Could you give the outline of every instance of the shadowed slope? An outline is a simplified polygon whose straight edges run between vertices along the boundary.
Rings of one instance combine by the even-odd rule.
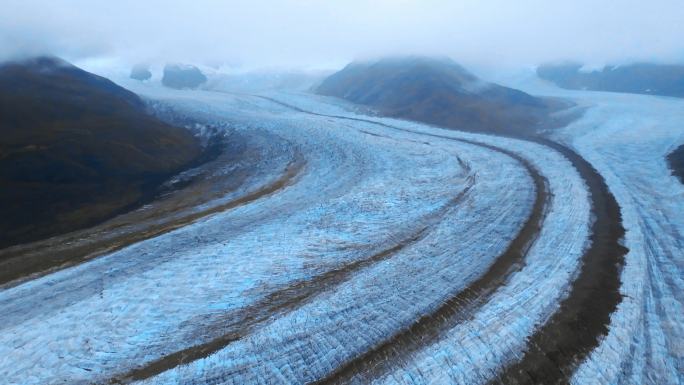
[[[201,145],[187,130],[171,126],[146,113],[144,105],[139,97],[106,79],[86,72],[56,58],[41,57],[21,62],[0,64],[0,182],[3,187],[0,191],[0,247],[38,239],[89,225],[122,211],[149,195],[156,185],[170,175],[187,166],[201,154]]]

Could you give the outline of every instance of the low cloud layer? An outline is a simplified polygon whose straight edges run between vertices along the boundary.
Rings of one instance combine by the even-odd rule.
[[[353,59],[392,54],[428,54],[449,56],[467,65],[518,67],[566,59],[574,59],[594,65],[644,60],[664,62],[684,62],[684,7],[681,0],[624,1],[461,0],[347,0],[343,1],[283,0],[222,1],[214,0],[182,1],[178,0],[115,1],[71,0],[5,0],[0,15],[0,60],[38,54],[54,54],[74,61],[114,56],[127,63],[177,61],[211,64],[227,64],[251,67],[334,67]]]

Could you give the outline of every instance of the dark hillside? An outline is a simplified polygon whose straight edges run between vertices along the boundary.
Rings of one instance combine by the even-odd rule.
[[[420,121],[447,127],[473,131],[483,131],[507,134],[529,134],[535,131],[553,108],[550,103],[520,91],[481,80],[451,60],[418,57],[384,59],[374,62],[353,63],[327,78],[317,89],[318,94],[340,97],[355,103],[372,106],[386,115]]]
[[[160,181],[189,164],[201,154],[199,141],[186,130],[168,125],[147,113],[143,103],[138,96],[106,79],[89,73],[56,58],[41,57],[25,61],[0,64],[0,202],[0,247],[33,240],[78,228],[101,220],[125,209],[149,194]]]

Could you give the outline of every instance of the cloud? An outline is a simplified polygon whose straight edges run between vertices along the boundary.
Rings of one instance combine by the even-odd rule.
[[[47,53],[73,60],[112,56],[131,63],[141,61],[182,61],[198,63],[240,62],[247,66],[299,66],[314,67],[337,66],[356,58],[394,54],[426,54],[447,55],[467,65],[502,66],[528,66],[547,61],[573,59],[593,64],[614,63],[638,60],[673,61],[684,62],[684,7],[679,0],[634,1],[598,0],[552,1],[530,0],[507,1],[499,0],[334,0],[324,1],[302,0],[203,0],[185,1],[177,0],[115,1],[93,0],[5,0],[0,18],[0,59]]]

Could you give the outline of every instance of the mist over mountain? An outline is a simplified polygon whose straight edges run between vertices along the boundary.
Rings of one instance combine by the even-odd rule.
[[[142,81],[149,80],[152,76],[152,74],[149,68],[149,66],[142,64],[138,64],[132,67],[130,77],[133,79]]]
[[[684,65],[670,65],[650,63],[639,63],[616,66],[606,66],[601,69],[585,71],[579,63],[565,63],[563,64],[550,64],[539,66],[537,70],[537,75],[543,79],[548,80],[563,88],[569,89],[633,93],[680,97],[684,97]]]
[[[532,134],[556,106],[552,103],[518,90],[483,81],[450,59],[412,56],[387,58],[369,62],[355,62],[325,79],[316,90],[318,94],[339,97],[355,103],[371,106],[389,116],[405,118],[458,129],[513,134]]]
[[[51,57],[40,57],[17,62],[11,62],[0,65],[0,185],[0,247],[74,229],[105,218],[133,204],[151,192],[163,179],[189,164],[201,154],[201,145],[190,132],[167,124],[147,113],[144,103],[138,96],[106,79],[84,71],[62,60]]]
[[[308,91],[317,85],[333,71],[272,71],[262,70],[260,71],[254,71],[230,74],[220,73],[211,77],[207,84],[206,88],[211,90],[237,92],[250,92],[272,90],[287,90]]]
[[[371,384],[684,385],[684,25],[684,0],[327,0],[115,0],[1,0],[0,31],[0,385],[90,384],[295,385]],[[581,64],[538,65],[570,60]]]
[[[178,89],[193,89],[198,87],[207,81],[206,75],[198,68],[192,65],[176,64],[167,64],[164,68],[163,72],[162,83],[166,87]]]
[[[496,0],[443,0],[367,1],[361,0],[310,2],[291,0],[264,0],[235,2],[162,0],[101,2],[69,0],[65,3],[40,0],[5,0],[0,18],[0,59],[48,53],[76,61],[96,57],[121,57],[127,59],[129,65],[150,60],[204,64],[217,61],[239,62],[250,68],[280,66],[287,67],[334,68],[350,61],[376,55],[418,54],[425,55],[449,55],[470,68],[478,66],[533,66],[540,63],[569,58],[592,64],[623,63],[627,60],[684,61],[681,36],[684,36],[683,8],[680,0],[654,0],[645,5],[642,1],[632,0],[599,2],[587,0],[548,2],[533,0],[508,1]]]

